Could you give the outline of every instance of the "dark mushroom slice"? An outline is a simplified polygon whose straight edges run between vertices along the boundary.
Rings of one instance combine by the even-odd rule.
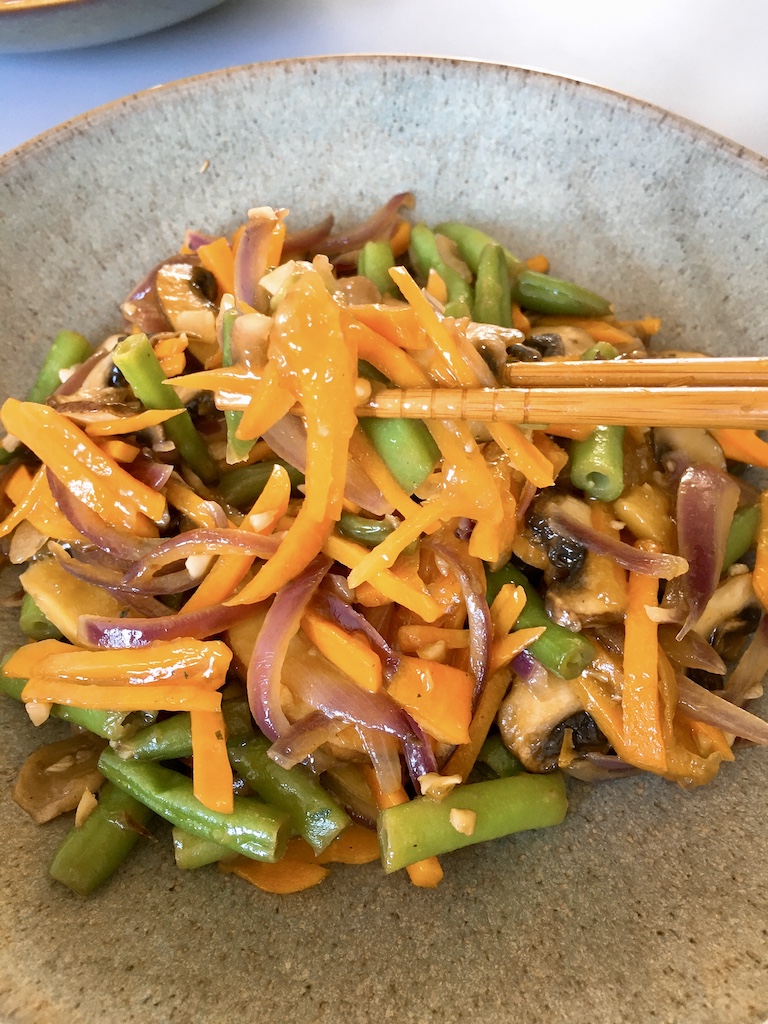
[[[63,740],[45,745],[36,750],[27,758],[18,775],[12,793],[13,800],[32,817],[36,823],[41,824],[77,807],[86,789],[92,792],[96,792],[104,780],[97,767],[100,754],[106,745],[106,739],[84,732]]]
[[[678,458],[682,455],[686,466],[701,464],[713,465],[722,470],[726,470],[726,461],[721,447],[708,431],[702,428],[674,427],[665,427],[653,429],[653,441],[658,461],[663,465],[671,458]]]
[[[212,275],[203,268],[188,263],[168,262],[159,267],[155,276],[154,293],[161,310],[175,331],[195,334],[204,344],[216,343],[216,282]]]

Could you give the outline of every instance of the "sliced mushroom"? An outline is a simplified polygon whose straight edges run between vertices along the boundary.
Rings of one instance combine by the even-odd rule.
[[[726,461],[721,447],[708,431],[702,428],[672,427],[655,428],[653,432],[654,444],[659,461],[663,463],[665,456],[680,452],[686,456],[689,465],[704,464],[713,465],[722,470],[726,470]]]
[[[213,299],[216,293],[215,279],[209,272],[200,267],[188,263],[168,262],[158,268],[155,279],[154,292],[160,307],[175,331],[195,334],[204,344],[213,344],[217,341],[215,321],[217,308]]]
[[[693,629],[701,636],[708,640],[718,630],[722,629],[728,621],[736,619],[744,613],[746,609],[756,606],[758,602],[753,587],[751,573],[746,572],[728,577],[722,582],[713,595]]]
[[[105,740],[90,733],[81,733],[64,740],[44,745],[33,752],[26,760],[20,771],[12,792],[13,800],[31,816],[36,823],[41,824],[77,807],[86,789],[92,792],[96,792],[104,780],[97,767],[100,754],[106,745]]]
[[[566,729],[570,729],[573,747],[577,752],[590,751],[608,752],[609,745],[592,718],[584,710],[571,684],[545,671],[541,676],[530,680],[516,679],[509,694],[502,704],[498,716],[498,723],[503,742],[528,770],[541,773],[554,770],[557,765]]]

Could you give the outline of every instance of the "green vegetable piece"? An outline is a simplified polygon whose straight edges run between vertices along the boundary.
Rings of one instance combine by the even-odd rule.
[[[242,410],[226,410],[224,414],[227,434],[227,463],[234,463],[241,462],[246,459],[253,445],[254,440],[242,440],[236,437],[236,430],[242,418]],[[231,343],[231,335],[234,322],[241,314],[235,307],[222,313],[221,329],[222,343],[222,365],[226,367],[232,365]]]
[[[173,824],[188,832],[221,844],[234,851],[260,861],[273,862],[283,857],[290,834],[290,820],[288,815],[248,797],[234,797],[234,813],[227,814],[210,810],[194,797],[192,780],[155,762],[123,760],[109,747],[102,753],[98,769],[111,781]]]
[[[60,372],[83,362],[92,354],[93,350],[87,339],[80,334],[72,331],[64,330],[57,334],[32,386],[25,397],[28,402],[44,403],[61,384]]]
[[[59,629],[44,615],[30,594],[25,594],[21,605],[19,621],[19,625],[23,633],[31,639],[37,641],[49,639],[61,639],[63,635]]]
[[[373,519],[343,511],[337,526],[339,534],[370,548],[374,548],[384,540],[394,529],[393,523],[385,519]]]
[[[536,271],[525,269],[516,274],[513,285],[513,298],[522,307],[536,312],[566,316],[603,317],[609,315],[611,311],[610,303],[595,293],[574,283],[552,277]]]
[[[289,814],[294,832],[303,837],[317,853],[322,852],[352,821],[307,769],[299,764],[287,771],[268,757],[267,752],[272,743],[265,737],[258,735],[251,738],[233,738],[228,743],[230,762],[253,790],[267,802]]]
[[[388,294],[394,296],[400,294],[398,289],[388,272],[396,263],[389,243],[385,241],[369,241],[363,247],[359,254],[357,268],[358,274],[366,277],[373,282],[383,297]]]
[[[462,260],[469,266],[473,273],[477,275],[483,250],[489,245],[499,245],[495,238],[476,228],[459,222],[444,222],[436,225],[435,232],[446,236],[456,244]],[[502,249],[511,275],[523,268],[524,264],[506,249]]]
[[[82,896],[86,896],[109,878],[126,858],[141,837],[134,825],[146,827],[152,819],[152,811],[118,787],[108,782],[101,787],[97,806],[80,828],[73,827],[60,846],[49,869],[50,876]]]
[[[280,458],[235,468],[222,474],[216,493],[228,504],[242,511],[248,511],[265,488],[275,464],[283,466],[288,473],[294,490],[304,482],[304,474]]]
[[[146,334],[135,334],[120,341],[113,352],[113,361],[122,373],[136,396],[147,409],[184,409],[184,405],[173,388],[164,384],[165,375]],[[214,483],[218,478],[219,472],[205,442],[196,429],[189,413],[185,409],[181,414],[167,421],[163,427],[182,458],[205,483]]]
[[[503,248],[499,245],[489,244],[482,251],[478,268],[475,290],[474,318],[477,322],[497,325],[506,328],[512,328],[510,284],[508,268]]]
[[[504,584],[513,583],[523,587],[526,593],[526,603],[515,624],[513,630],[546,626],[545,632],[526,649],[546,668],[562,678],[568,679],[575,678],[593,661],[595,651],[589,640],[580,633],[572,632],[549,619],[542,599],[526,577],[510,563],[495,571],[487,572],[487,598],[490,605]]]
[[[190,757],[192,753],[191,718],[188,712],[181,712],[147,727],[117,745],[117,753],[124,759],[133,758],[139,760],[169,760]],[[247,700],[225,700],[222,705],[228,736],[252,735],[254,730]]]
[[[372,417],[361,417],[360,424],[379,455],[402,487],[411,494],[421,486],[434,469],[440,458],[440,451],[423,421],[394,418],[389,420]]]
[[[514,755],[507,749],[498,733],[493,733],[487,737],[481,749],[477,759],[488,766],[497,776],[502,778],[514,776],[524,771],[524,767]]]
[[[391,873],[425,858],[442,854],[520,831],[553,826],[561,823],[566,814],[567,802],[563,777],[559,773],[547,775],[521,774],[457,787],[440,802],[426,796],[380,811],[378,826],[382,862],[386,872]],[[451,822],[451,811],[471,811],[475,813],[471,835],[458,831]]]
[[[472,285],[462,277],[458,271],[444,262],[439,252],[434,234],[425,224],[421,223],[414,226],[412,230],[409,250],[412,263],[420,276],[424,279],[428,279],[430,269],[434,269],[441,277],[446,285],[447,295],[446,315],[459,317],[470,315],[474,299]]]
[[[598,342],[582,354],[581,361],[599,361],[616,359],[619,354],[618,350],[611,344],[607,342]]]
[[[624,491],[624,455],[623,450],[624,426],[597,426],[586,440],[573,442],[571,448],[571,482],[589,497],[606,502],[615,501]]]
[[[758,505],[739,507],[734,514],[726,543],[723,567],[723,573],[743,557],[753,544],[755,540],[760,521],[760,509]]]
[[[174,856],[177,867],[183,870],[190,870],[199,868],[216,862],[230,860],[237,856],[232,850],[220,844],[186,832],[177,827],[173,827],[172,834]]]

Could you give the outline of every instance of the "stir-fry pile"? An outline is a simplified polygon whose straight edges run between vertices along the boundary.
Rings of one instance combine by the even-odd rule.
[[[181,250],[154,268],[123,305],[124,328],[93,350],[80,335],[62,331],[26,399],[4,402],[0,534],[8,561],[21,567],[20,624],[29,641],[6,656],[0,685],[40,727],[50,716],[72,723],[72,736],[41,747],[22,767],[13,796],[39,823],[76,809],[75,824],[54,858],[51,876],[84,895],[106,879],[160,816],[172,822],[175,859],[182,869],[216,863],[271,892],[293,892],[321,881],[333,860],[359,864],[380,857],[387,872],[405,868],[416,886],[436,886],[443,874],[436,856],[479,841],[561,822],[566,810],[564,774],[592,781],[648,770],[687,786],[709,781],[739,742],[768,743],[768,726],[746,709],[767,670],[768,498],[744,478],[745,465],[768,466],[768,445],[752,431],[492,423],[371,418],[364,406],[382,388],[472,388],[508,385],[521,361],[629,360],[645,355],[658,319],[620,320],[602,297],[551,275],[543,255],[521,261],[483,232],[460,223],[411,224],[412,195],[401,194],[347,234],[333,234],[333,218],[291,235],[285,209],[256,208],[230,238],[188,232]]]

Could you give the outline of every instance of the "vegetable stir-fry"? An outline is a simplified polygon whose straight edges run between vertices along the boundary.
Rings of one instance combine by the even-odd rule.
[[[0,536],[7,561],[21,567],[20,626],[28,641],[5,656],[0,689],[22,702],[35,727],[52,717],[69,722],[74,734],[38,749],[21,769],[13,797],[38,823],[72,810],[76,821],[50,866],[51,876],[82,895],[104,882],[162,818],[172,823],[175,861],[183,870],[217,864],[269,892],[295,892],[322,881],[334,861],[359,864],[380,858],[386,873],[404,868],[415,885],[433,888],[444,874],[438,857],[470,844],[561,822],[566,811],[565,776],[596,782],[646,770],[688,787],[708,782],[733,755],[734,742],[768,743],[768,725],[747,710],[768,667],[768,499],[744,475],[745,466],[768,467],[768,446],[754,431],[545,423],[524,427],[498,422],[372,418],[364,407],[381,388],[495,388],[511,382],[516,364],[647,358],[658,319],[620,320],[610,303],[580,285],[554,278],[541,254],[522,261],[480,229],[457,222],[413,224],[413,196],[401,193],[352,231],[334,235],[332,216],[309,230],[287,232],[287,210],[260,207],[228,238],[188,231],[180,251],[155,267],[123,303],[124,328],[94,349],[71,330],[60,333],[27,397],[3,404]]]

